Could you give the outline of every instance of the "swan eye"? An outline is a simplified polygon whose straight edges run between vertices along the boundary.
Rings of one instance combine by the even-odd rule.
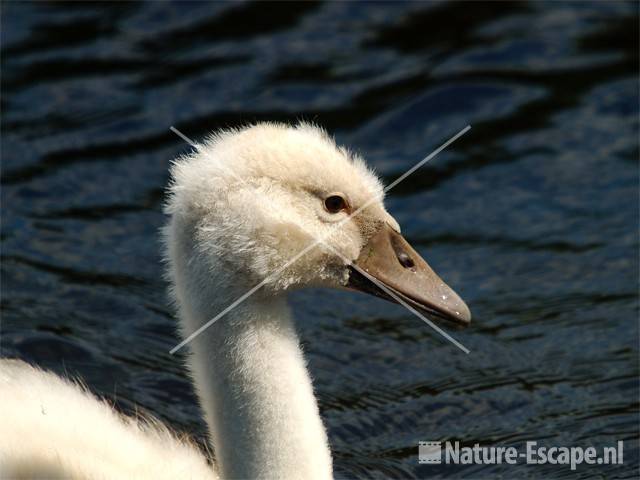
[[[343,210],[347,209],[347,203],[345,199],[340,195],[334,194],[327,197],[324,202],[325,207],[328,212],[333,213],[337,213]]]

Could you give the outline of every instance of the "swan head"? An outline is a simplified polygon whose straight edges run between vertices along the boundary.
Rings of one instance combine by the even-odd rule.
[[[431,315],[461,324],[469,323],[470,313],[465,304],[433,271],[402,237],[398,223],[386,210],[383,203],[384,191],[379,180],[359,156],[336,144],[324,130],[310,124],[290,125],[263,123],[244,128],[222,131],[209,137],[191,154],[175,161],[171,171],[171,183],[166,209],[171,218],[167,231],[170,267],[199,268],[202,274],[247,290],[260,283],[266,295],[274,295],[305,286],[322,286],[357,289],[397,302],[396,296]]]

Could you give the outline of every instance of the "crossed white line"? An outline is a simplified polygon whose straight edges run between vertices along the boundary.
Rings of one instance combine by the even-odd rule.
[[[322,245],[337,255],[345,262],[375,284],[411,312],[422,320],[464,352],[467,354],[471,351],[464,346],[404,301],[386,286],[346,258],[324,241],[331,233],[379,199],[371,198],[350,215],[334,225],[330,232],[321,237],[314,237],[316,240],[303,249],[259,283],[253,287],[215,316],[196,330],[169,351],[172,355],[186,345],[206,329],[253,294],[263,286],[276,277],[301,257],[318,245]],[[472,126],[468,125],[390,184],[383,189],[385,193],[405,179],[460,137],[470,130]],[[200,150],[200,146],[173,126],[169,129],[197,150]],[[245,183],[241,178],[237,178],[240,182]]]

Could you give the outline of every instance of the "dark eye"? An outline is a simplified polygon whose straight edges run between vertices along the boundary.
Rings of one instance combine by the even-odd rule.
[[[330,195],[325,199],[324,204],[327,211],[331,213],[337,213],[347,208],[347,204],[345,199],[340,195]]]

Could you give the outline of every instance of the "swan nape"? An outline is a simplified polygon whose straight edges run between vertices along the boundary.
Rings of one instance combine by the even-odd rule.
[[[294,127],[265,123],[212,135],[192,153],[173,162],[165,210],[169,218],[163,233],[171,294],[177,308],[182,338],[187,338],[230,305],[234,307],[189,342],[186,360],[206,421],[215,464],[187,442],[179,440],[167,429],[147,420],[124,418],[77,386],[54,375],[14,361],[0,360],[0,472],[14,473],[22,478],[57,475],[64,478],[176,478],[176,471],[184,472],[181,478],[286,478],[329,479],[334,475],[329,445],[286,296],[292,290],[310,285],[353,289],[407,304],[434,319],[467,325],[471,317],[469,309],[402,237],[398,223],[384,208],[382,184],[360,157],[337,145],[322,129],[304,123]],[[249,297],[244,295],[259,284]]]

